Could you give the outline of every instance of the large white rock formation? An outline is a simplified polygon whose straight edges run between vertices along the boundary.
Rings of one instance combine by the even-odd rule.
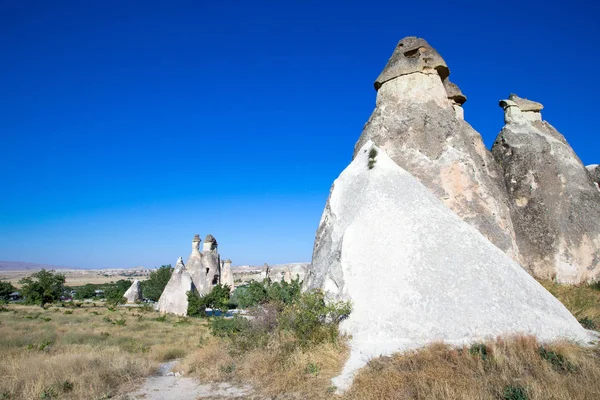
[[[511,201],[511,214],[523,266],[540,279],[553,279],[561,283],[575,284],[600,278],[600,193],[595,182],[596,168],[587,170],[563,136],[541,117],[542,104],[513,95],[499,103],[505,114],[505,125],[493,145],[492,152],[504,171],[504,179],[508,195]]]
[[[177,261],[177,263],[169,281],[166,286],[158,301],[157,308],[160,313],[167,313],[184,316],[187,315],[188,301],[187,292],[195,290],[195,287],[191,276],[185,266],[181,257]]]
[[[308,277],[307,288],[324,288],[332,298],[352,301],[353,312],[340,326],[341,331],[351,335],[351,354],[340,376],[332,381],[341,390],[349,386],[356,371],[373,357],[416,348],[435,341],[462,344],[500,335],[523,333],[536,335],[542,341],[564,338],[585,342],[590,339],[588,334],[562,304],[548,292],[517,263],[449,209],[418,180],[395,163],[385,152],[368,139],[356,152],[354,159],[334,183],[316,236],[312,269]]]
[[[128,290],[124,293],[124,297],[127,299],[127,303],[133,303],[138,302],[142,300],[142,293],[141,284],[138,280],[134,280],[134,281]]]
[[[376,106],[355,147],[355,156],[368,139],[383,148],[396,163],[416,177],[438,198],[465,221],[475,227],[493,243],[516,260],[519,260],[519,251],[517,247],[501,171],[486,148],[480,135],[464,120],[462,104],[467,100],[458,87],[449,80],[450,71],[441,56],[423,38],[407,37],[400,41],[387,64],[375,83],[377,91]]]

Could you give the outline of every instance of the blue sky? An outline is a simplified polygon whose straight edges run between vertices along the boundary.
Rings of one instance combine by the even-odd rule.
[[[212,233],[220,243],[221,256],[233,259],[234,265],[310,261],[314,236],[331,184],[351,158],[353,146],[375,105],[373,83],[400,38],[411,35],[423,37],[441,53],[451,70],[451,77],[468,97],[464,115],[490,146],[504,122],[497,101],[512,92],[544,103],[543,117],[562,132],[585,164],[600,162],[597,120],[597,108],[600,25],[598,4],[586,1],[423,2],[339,1],[18,1],[0,0],[0,260],[25,261],[94,268],[161,265],[189,255],[192,235]]]

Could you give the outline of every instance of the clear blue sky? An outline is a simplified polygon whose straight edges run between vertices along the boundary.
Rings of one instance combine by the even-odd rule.
[[[189,255],[192,235],[212,233],[220,243],[221,255],[233,259],[234,265],[310,261],[314,236],[332,182],[351,159],[353,147],[375,104],[373,83],[400,38],[411,35],[423,37],[442,54],[451,70],[451,77],[469,98],[465,106],[466,117],[490,146],[504,122],[497,100],[512,92],[544,103],[543,117],[562,132],[585,164],[600,162],[597,110],[600,25],[597,1],[402,2],[398,1],[60,1],[0,0],[0,260],[25,261],[94,268],[161,265]]]

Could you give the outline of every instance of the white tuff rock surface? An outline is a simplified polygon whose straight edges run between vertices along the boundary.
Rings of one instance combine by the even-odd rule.
[[[393,161],[418,179],[439,199],[465,221],[475,227],[489,240],[519,262],[519,253],[510,216],[509,204],[500,169],[485,146],[481,137],[463,118],[462,104],[467,100],[458,87],[449,80],[449,71],[443,59],[424,39],[408,37],[400,41],[375,85],[378,89],[375,108],[355,147],[355,155],[368,139],[386,151]]]
[[[127,299],[127,303],[134,303],[142,300],[142,295],[141,284],[138,280],[134,280],[134,281],[128,290],[124,293],[124,297]]]
[[[350,357],[340,375],[332,381],[341,390],[348,388],[355,374],[370,358],[416,348],[438,340],[458,345],[500,335],[523,333],[536,335],[542,341],[564,338],[585,342],[591,337],[564,306],[507,255],[487,240],[482,234],[451,211],[428,190],[422,183],[392,161],[383,149],[379,149],[369,140],[356,153],[354,159],[334,183],[316,237],[312,269],[307,280],[307,288],[323,288],[333,298],[353,301],[353,312],[340,326],[342,332],[352,335]],[[372,148],[378,150],[373,169],[368,169],[369,153]]]
[[[177,261],[177,263],[169,281],[166,286],[158,301],[157,308],[160,313],[167,313],[184,316],[187,315],[188,301],[186,292],[194,290],[194,285],[191,276],[185,266],[181,257]]]

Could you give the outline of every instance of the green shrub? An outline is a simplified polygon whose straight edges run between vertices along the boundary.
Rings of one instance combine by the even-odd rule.
[[[74,313],[73,312],[72,310],[71,310],[65,310],[63,314],[69,315]]]
[[[593,330],[597,329],[596,323],[591,319],[589,317],[585,317],[585,318],[579,320],[579,323],[586,329]]]
[[[469,353],[472,355],[478,355],[482,358],[481,359],[485,361],[487,359],[488,353],[487,346],[486,348],[485,344],[479,343],[475,343],[474,345],[473,343],[469,349]]]
[[[369,152],[368,164],[368,168],[371,169],[373,169],[376,162],[376,158],[378,154],[377,150],[375,148],[371,148]]]
[[[251,281],[247,286],[238,288],[232,296],[231,302],[235,304],[240,308],[246,308],[275,301],[281,302],[284,304],[290,304],[297,300],[300,294],[302,282],[297,278],[288,283],[283,280],[280,282],[273,282],[269,279],[264,280],[263,282]]]
[[[237,315],[230,319],[222,318],[215,318],[210,321],[210,328],[213,335],[230,339],[236,350],[242,352],[267,345],[272,337],[284,332],[293,339],[289,344],[289,351],[297,346],[308,347],[327,341],[336,343],[339,335],[338,324],[351,313],[351,305],[347,302],[326,302],[322,291],[313,291],[298,295],[297,300],[287,305],[280,301],[274,301],[253,307],[249,311],[251,320]]]
[[[317,377],[320,371],[320,367],[317,365],[313,363],[309,363],[306,367],[304,371],[305,374],[309,374],[314,376]]]
[[[302,294],[299,298],[298,301],[285,307],[279,318],[279,329],[291,332],[304,347],[328,341],[334,343],[337,341],[339,335],[338,328],[338,324],[350,314],[352,308],[349,302],[326,302],[324,293],[320,289]]]
[[[214,310],[219,310],[224,313],[228,310],[228,306],[230,297],[230,287],[227,285],[216,284],[211,291],[211,292],[203,296],[199,295],[196,291],[191,291],[187,292],[188,302],[188,316],[205,317],[206,315],[206,308],[210,308]]]
[[[527,392],[524,388],[517,386],[506,386],[504,389],[502,398],[505,400],[528,400]]]
[[[547,349],[543,346],[540,346],[538,350],[539,355],[545,360],[549,362],[556,371],[563,372],[575,372],[576,369],[574,365],[570,362],[562,355],[553,351]]]

